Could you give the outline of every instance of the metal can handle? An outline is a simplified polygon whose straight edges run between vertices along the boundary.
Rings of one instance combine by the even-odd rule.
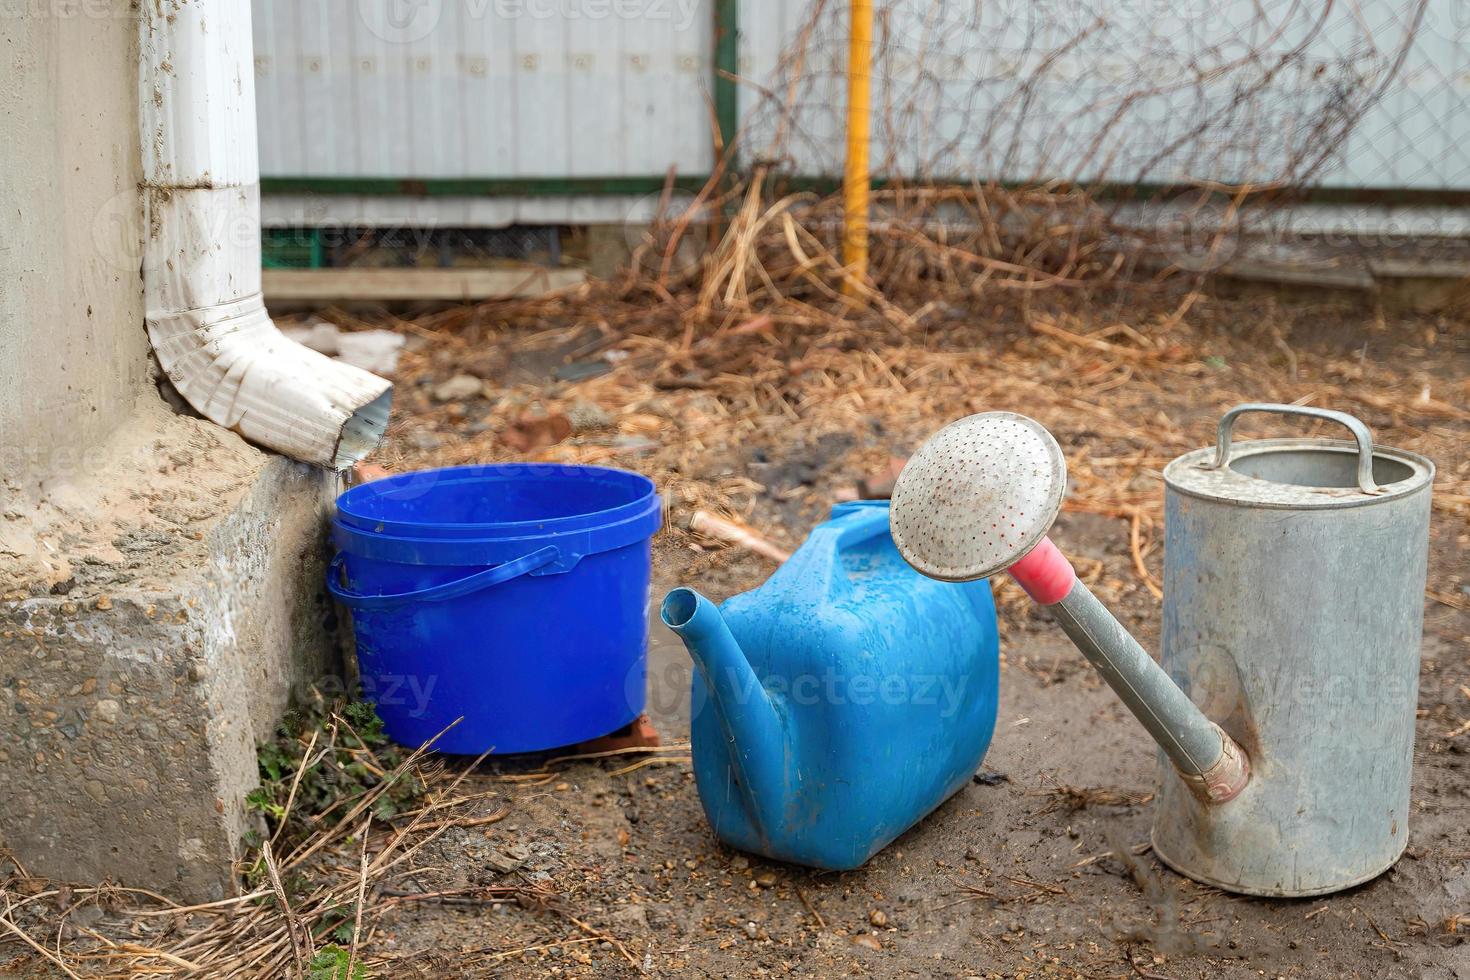
[[[1217,444],[1215,458],[1208,468],[1217,469],[1227,466],[1231,456],[1233,428],[1236,420],[1240,415],[1250,412],[1267,412],[1285,415],[1295,415],[1323,419],[1339,423],[1351,432],[1358,448],[1357,481],[1359,489],[1365,494],[1376,495],[1382,492],[1373,479],[1373,441],[1371,432],[1359,419],[1344,412],[1314,407],[1272,403],[1247,403],[1232,408],[1221,418],[1217,430]]]

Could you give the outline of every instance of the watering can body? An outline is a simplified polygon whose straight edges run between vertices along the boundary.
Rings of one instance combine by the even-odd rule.
[[[702,805],[718,837],[735,848],[802,865],[835,870],[856,868],[962,787],[979,766],[993,734],[997,702],[999,640],[989,582],[945,583],[922,577],[904,562],[890,539],[887,501],[843,504],[764,585],[730,599],[719,609],[688,589],[675,590],[664,603],[664,620],[683,637],[697,665],[692,688],[692,755]]]
[[[1271,896],[1307,896],[1337,891],[1368,880],[1390,867],[1406,848],[1433,465],[1419,455],[1372,445],[1370,435],[1352,418],[1279,406],[1243,406],[1222,419],[1220,445],[1186,454],[1166,467],[1165,602],[1160,663],[1179,686],[1245,749],[1250,758],[1251,780],[1237,798],[1215,807],[1191,794],[1163,763],[1153,831],[1154,851],[1167,865],[1192,878],[1237,892]],[[1351,423],[1360,440],[1270,439],[1230,446],[1232,416],[1251,410],[1331,416]]]

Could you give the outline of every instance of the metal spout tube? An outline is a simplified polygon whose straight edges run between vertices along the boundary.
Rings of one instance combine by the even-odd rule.
[[[1249,780],[1249,760],[1237,744],[1201,712],[1077,578],[1073,567],[1045,534],[1059,511],[1066,485],[1065,459],[1054,437],[1037,421],[1010,412],[976,414],[944,427],[909,460],[893,488],[892,533],[897,548],[918,571],[946,581],[969,581],[1005,570],[1040,604],[1054,607],[1065,631],[1166,753],[1196,798],[1214,804],[1235,798]]]
[[[1044,538],[1031,550],[1008,566],[1008,571],[1034,600],[1053,609],[1063,629],[1169,757],[1178,773],[1198,799],[1219,804],[1238,796],[1249,780],[1249,760],[1243,750],[1217,725],[1208,719],[1077,577],[1072,566],[1049,539]]]
[[[1248,757],[1226,733],[1206,717],[1081,581],[1075,579],[1065,597],[1051,607],[1063,629],[1164,751],[1192,791],[1208,802],[1223,802],[1237,796],[1249,779]]]

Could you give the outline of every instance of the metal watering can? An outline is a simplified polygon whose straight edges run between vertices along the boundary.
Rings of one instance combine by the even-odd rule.
[[[1363,423],[1340,412],[1286,405],[1248,404],[1231,409],[1219,422],[1217,445],[1185,454],[1166,467],[1165,594],[1161,662],[1156,664],[1090,592],[1046,535],[1060,506],[1066,482],[1065,460],[1054,438],[1035,420],[1009,413],[987,413],[960,420],[937,432],[908,463],[893,488],[892,533],[899,551],[917,570],[942,581],[970,581],[1008,570],[1035,601],[1051,605],[1060,624],[1161,747],[1160,783],[1152,839],[1159,859],[1185,876],[1235,892],[1271,896],[1309,896],[1341,890],[1371,879],[1391,867],[1406,847],[1433,464],[1417,454],[1376,446]],[[1348,428],[1353,440],[1278,439],[1233,443],[1234,421],[1252,411],[1326,419]]]
[[[920,576],[901,558],[890,536],[887,501],[840,504],[766,583],[717,607],[687,587],[671,591],[662,604],[662,621],[682,638],[695,664],[691,732],[693,764],[702,806],[718,837],[738,849],[832,871],[857,867],[963,786],[977,769],[990,743],[997,710],[998,636],[991,590],[986,582],[950,584]]]

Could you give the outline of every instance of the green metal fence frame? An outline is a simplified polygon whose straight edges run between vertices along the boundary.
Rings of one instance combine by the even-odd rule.
[[[501,197],[636,196],[660,192],[670,180],[664,175],[641,176],[490,178],[268,177],[261,179],[262,193],[426,197],[450,196]],[[1470,191],[1392,188],[1345,188],[1321,187],[1270,192],[1278,196],[1308,203],[1409,206],[1416,205],[1470,207]],[[1187,185],[1100,183],[1084,185],[1094,197],[1107,200],[1150,199],[1177,193],[1199,192],[1199,188]],[[840,178],[814,175],[784,175],[777,178],[778,185],[791,189],[834,194],[841,186]],[[709,181],[708,174],[674,175],[672,188],[693,193]],[[901,187],[910,181],[876,178],[870,183],[873,189]],[[1022,186],[1003,181],[1008,188]]]

